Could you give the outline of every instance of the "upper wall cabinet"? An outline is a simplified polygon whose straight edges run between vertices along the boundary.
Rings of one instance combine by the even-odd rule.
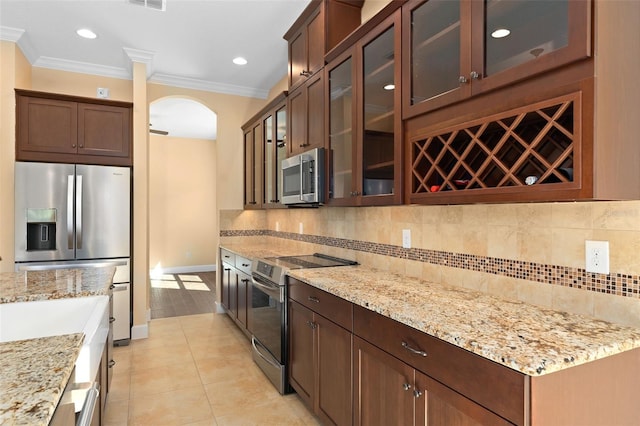
[[[324,95],[325,89],[323,73],[321,72],[316,74],[295,90],[289,94],[288,99],[289,122],[288,126],[290,138],[289,136],[287,154],[291,155],[299,153],[315,148],[324,147],[325,141],[324,137],[325,133],[324,128],[325,124],[324,115]]]
[[[38,161],[127,166],[132,166],[132,103],[77,97],[16,89],[16,159],[20,161]]]
[[[255,209],[281,207],[279,196],[281,183],[279,173],[281,161],[286,157],[288,140],[287,129],[287,119],[286,100],[287,92],[283,92],[273,100],[253,117],[242,127],[244,136],[244,156],[245,160],[244,171],[244,209]]]
[[[328,139],[329,171],[328,175],[329,205],[378,205],[399,204],[402,199],[402,127],[400,113],[401,90],[400,68],[401,14],[398,8],[394,13],[369,30],[348,49],[329,62],[325,67],[327,82],[327,111],[329,135]]]
[[[289,91],[293,90],[324,67],[324,55],[341,41],[350,33],[360,25],[363,0],[313,0],[283,37],[288,41],[289,57]]]
[[[408,118],[498,88],[590,56],[591,52],[590,31],[591,1],[556,0],[552,1],[503,0],[474,1],[470,0],[411,0],[403,8],[403,50],[409,53],[403,57],[403,117]]]

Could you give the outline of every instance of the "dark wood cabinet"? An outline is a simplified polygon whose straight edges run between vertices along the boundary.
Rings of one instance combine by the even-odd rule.
[[[291,385],[305,403],[325,424],[344,425],[352,425],[352,351],[351,317],[352,307],[350,303],[296,280],[290,278],[289,323],[290,346],[289,351],[289,377]]]
[[[303,84],[311,77],[321,70],[324,65],[324,55],[361,24],[361,8],[364,1],[324,0],[312,0],[308,6],[283,37],[288,41],[289,63],[288,78],[290,91]]]
[[[20,161],[39,161],[128,166],[132,165],[132,103],[85,98],[16,89],[16,159]]]
[[[244,135],[244,156],[245,160],[244,169],[244,209],[252,209],[282,207],[280,200],[280,163],[286,157],[291,138],[288,132],[287,113],[287,92],[283,92],[271,101],[244,125],[242,127]]]
[[[402,125],[400,113],[401,91],[400,67],[401,61],[401,11],[396,7],[396,11],[371,29],[365,27],[366,31],[351,47],[334,58],[326,66],[326,114],[328,121],[329,171],[327,181],[329,205],[379,205],[400,204],[402,200]]]
[[[323,73],[317,73],[296,90],[289,94],[288,102],[289,120],[288,124],[289,134],[289,142],[288,155],[292,155],[316,148],[324,147],[325,141],[325,112],[324,108],[325,90]]]
[[[220,249],[221,269],[221,304],[225,309],[230,310],[232,298],[231,291],[235,291],[236,284],[235,283],[236,278],[235,265],[235,254],[224,249]]]
[[[562,0],[549,2],[526,1],[518,2],[485,1],[411,0],[403,8],[403,50],[407,53],[403,60],[403,116],[407,118],[492,90],[496,89],[591,56],[590,28],[591,2]]]

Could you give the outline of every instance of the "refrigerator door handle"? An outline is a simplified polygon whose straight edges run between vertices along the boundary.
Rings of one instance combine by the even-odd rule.
[[[76,249],[82,249],[82,198],[83,200],[82,191],[82,175],[77,175],[76,178]]]
[[[73,249],[73,215],[74,213],[73,206],[74,196],[73,198],[74,180],[74,175],[68,175],[67,186],[67,239],[68,249],[71,250]]]

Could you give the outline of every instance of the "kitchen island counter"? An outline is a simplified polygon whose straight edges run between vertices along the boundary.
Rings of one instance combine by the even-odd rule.
[[[113,265],[101,267],[66,269],[57,269],[0,273],[0,303],[24,302],[89,296],[108,295],[116,269]]]
[[[2,374],[0,374],[0,424],[14,425],[48,425],[66,385],[70,378],[84,338],[82,333],[0,343],[0,359],[2,363]]]
[[[503,299],[483,293],[462,288],[431,283],[425,280],[395,274],[361,266],[347,266],[336,268],[299,269],[290,271],[287,275],[435,337],[529,376],[540,376],[617,354],[640,347],[640,330],[603,321],[585,316],[539,307],[518,301]]]

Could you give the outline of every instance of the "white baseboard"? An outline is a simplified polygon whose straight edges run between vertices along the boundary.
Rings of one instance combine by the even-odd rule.
[[[215,313],[220,314],[224,314],[226,313],[226,309],[224,308],[220,302],[216,301],[215,304]]]
[[[178,266],[174,267],[170,267],[150,270],[150,276],[152,279],[158,275],[169,274],[191,273],[198,272],[212,272],[217,270],[217,264],[208,264],[206,265]]]
[[[131,339],[134,340],[140,339],[144,339],[149,337],[149,331],[148,324],[145,324],[141,325],[134,325],[131,329]]]

